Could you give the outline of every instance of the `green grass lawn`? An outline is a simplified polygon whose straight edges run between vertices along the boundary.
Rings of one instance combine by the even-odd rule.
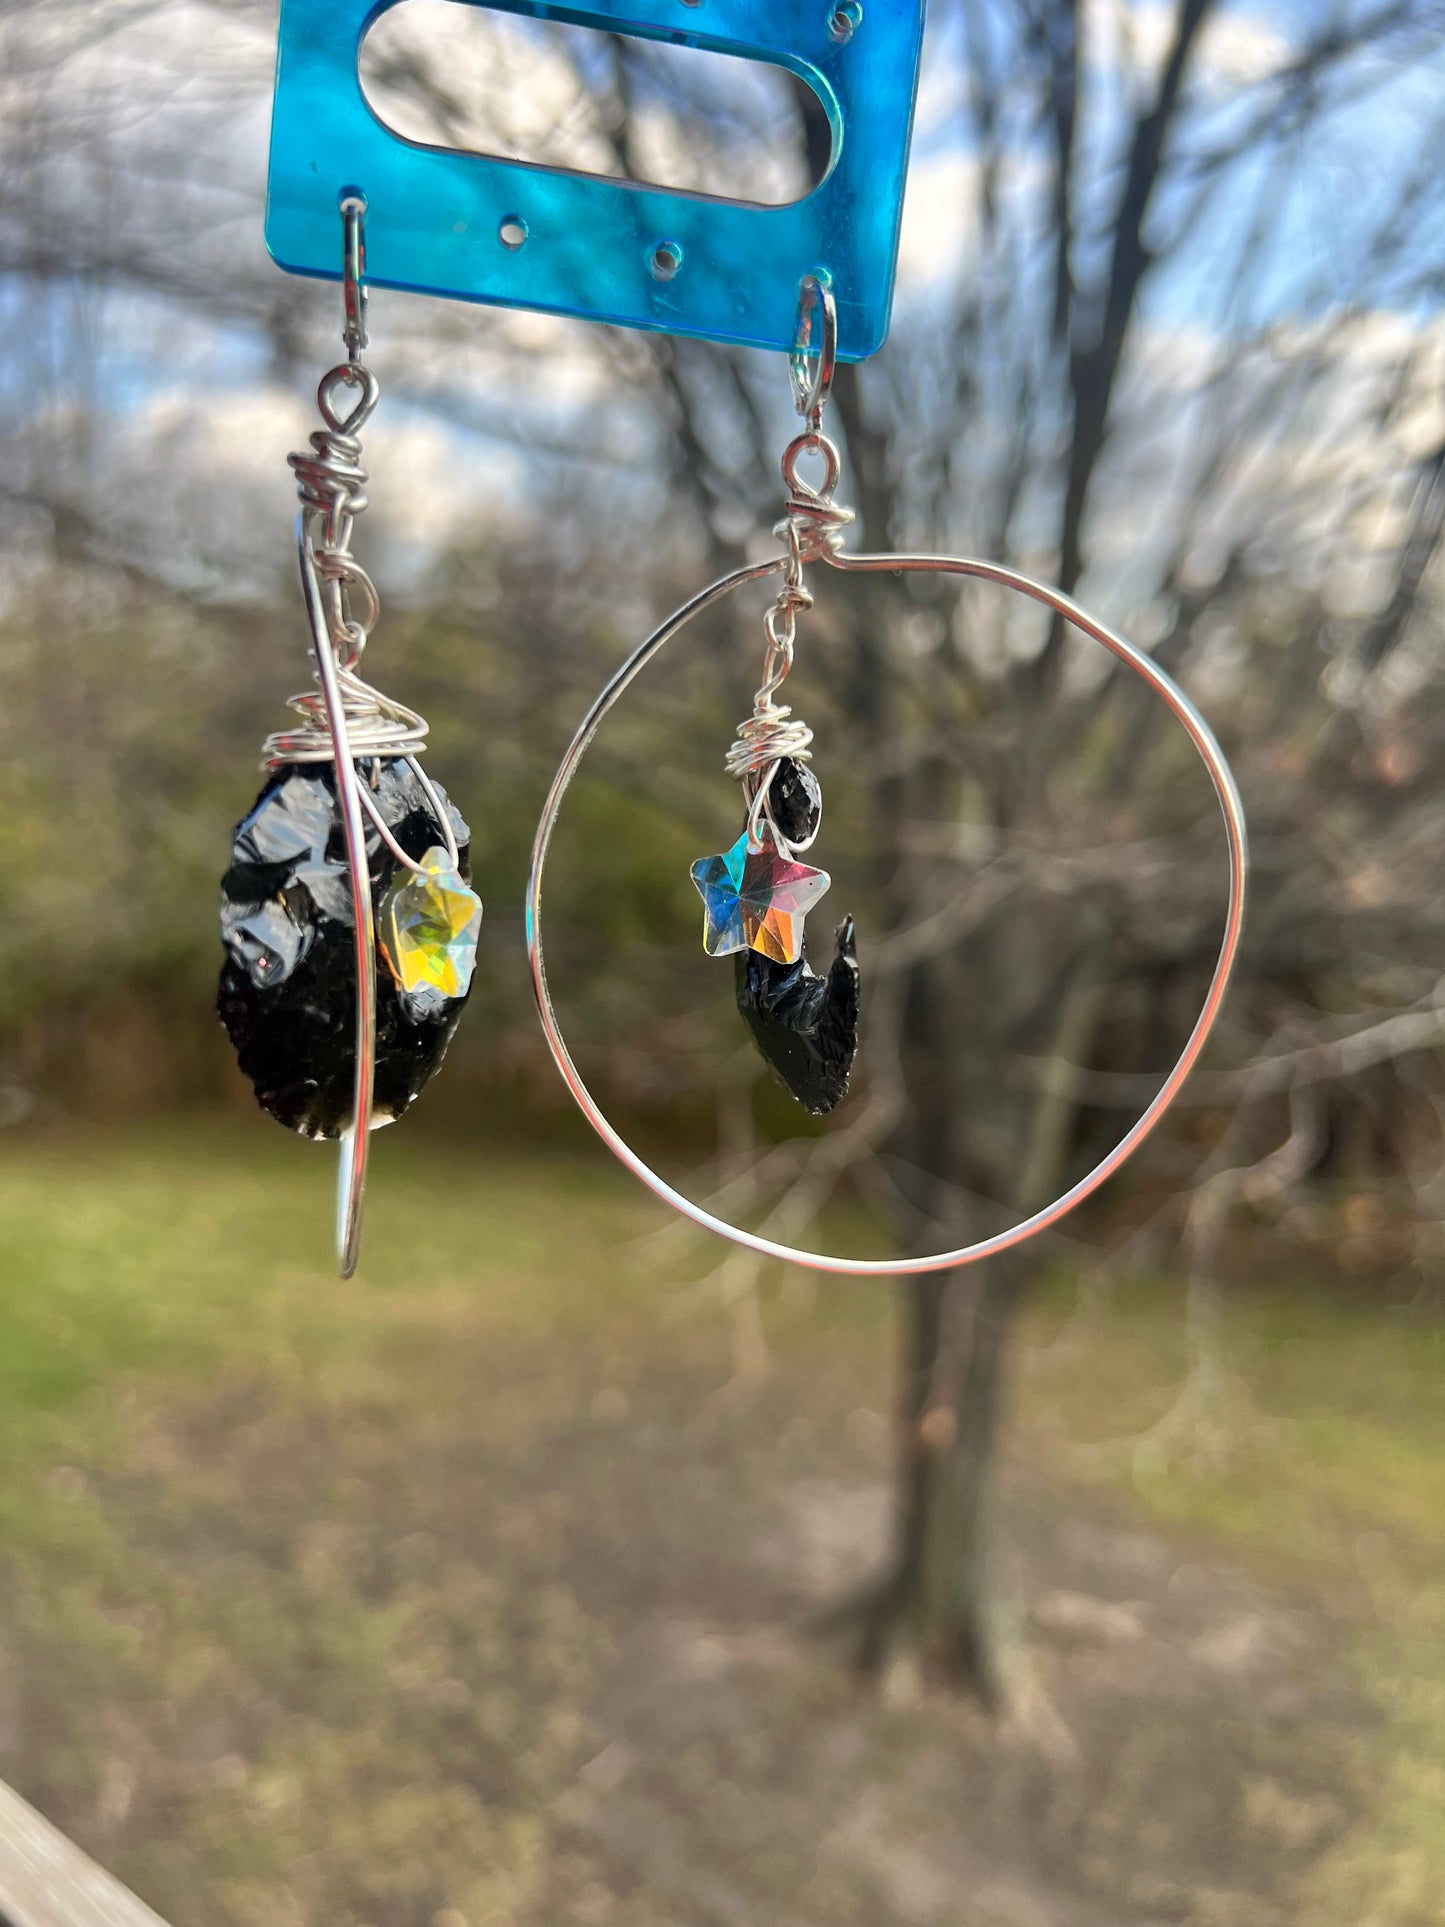
[[[1224,1403],[1172,1453],[1130,1447],[1169,1408],[1183,1362],[1178,1287],[1130,1281],[1104,1293],[1056,1278],[1025,1318],[1009,1454],[1011,1515],[1047,1720],[1001,1736],[945,1693],[881,1704],[804,1632],[811,1614],[883,1554],[893,1306],[878,1286],[767,1280],[762,1297],[767,1373],[736,1377],[737,1344],[756,1362],[759,1333],[695,1286],[717,1254],[656,1239],[663,1212],[608,1162],[448,1150],[407,1132],[381,1138],[361,1276],[338,1282],[328,1254],[331,1156],[255,1126],[7,1145],[0,1189],[0,1772],[181,1927],[655,1927],[756,1920],[770,1927],[1090,1927],[1179,1920],[1239,1927],[1413,1927],[1437,1920],[1445,1880],[1441,1332],[1421,1318],[1302,1289],[1259,1286],[1226,1299]]]

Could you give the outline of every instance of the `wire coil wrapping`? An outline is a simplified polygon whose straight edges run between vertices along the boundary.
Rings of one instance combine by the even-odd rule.
[[[812,847],[821,826],[821,810],[810,834],[802,841],[790,841],[778,827],[770,801],[772,781],[782,760],[810,762],[814,731],[789,707],[774,700],[794,661],[797,616],[814,604],[802,577],[805,562],[830,559],[840,551],[846,529],[855,520],[852,510],[831,500],[842,466],[836,445],[815,426],[794,439],[783,455],[781,468],[789,493],[785,513],[773,532],[787,544],[782,584],[763,621],[767,644],[763,681],[755,692],[753,714],[739,725],[725,760],[725,772],[743,784],[749,803],[747,829],[750,845],[759,847],[764,823],[778,853],[788,860]],[[798,461],[810,453],[822,457],[825,477],[815,490],[798,475]]]
[[[317,388],[317,405],[325,426],[311,433],[310,448],[289,455],[301,502],[304,560],[314,579],[327,634],[314,636],[315,649],[331,653],[331,679],[341,706],[350,760],[404,758],[425,790],[453,866],[459,857],[449,817],[418,760],[427,747],[429,727],[423,716],[368,683],[356,668],[380,613],[380,598],[369,576],[350,551],[354,520],[369,506],[359,430],[377,405],[380,387],[373,373],[354,359],[329,370]],[[288,697],[286,706],[301,718],[302,726],[272,732],[262,745],[262,766],[269,771],[293,763],[336,763],[331,707],[317,654],[317,679],[312,688]],[[363,784],[359,800],[393,857],[418,875],[423,869],[397,842]],[[343,387],[360,389],[359,397],[344,414],[335,399]]]
[[[349,550],[353,521],[369,506],[359,430],[375,407],[380,393],[374,374],[353,360],[331,370],[318,386],[317,403],[325,425],[310,436],[310,449],[293,453],[288,458],[296,477],[313,565],[320,585],[353,759],[420,756],[427,747],[428,725],[422,716],[370,685],[356,667],[380,613],[380,599],[371,579]],[[316,687],[289,697],[286,705],[302,719],[302,727],[272,732],[263,745],[263,768],[274,769],[284,763],[333,761],[333,747],[324,694]],[[339,414],[335,397],[342,385],[361,389],[350,411]]]

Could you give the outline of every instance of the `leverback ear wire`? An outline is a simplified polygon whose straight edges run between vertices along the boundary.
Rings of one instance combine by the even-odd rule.
[[[350,365],[358,365],[361,352],[368,346],[364,224],[366,203],[363,197],[352,194],[343,198],[340,204],[344,234],[343,297],[344,310],[343,339]]]
[[[812,728],[774,700],[794,661],[797,616],[814,602],[803,580],[804,563],[830,557],[842,544],[844,529],[854,521],[853,512],[831,500],[841,472],[841,454],[821,426],[838,359],[836,305],[830,288],[820,276],[808,274],[801,283],[794,345],[789,357],[789,374],[795,407],[807,426],[785,449],[780,465],[788,497],[785,515],[773,531],[787,546],[781,587],[763,622],[767,644],[763,681],[755,693],[752,716],[739,726],[725,762],[725,771],[741,783],[748,801],[747,835],[750,849],[761,849],[764,824],[778,854],[788,861],[813,846],[821,827],[821,803],[808,838],[791,843],[777,826],[771,803],[771,785],[782,761],[811,762]],[[812,455],[825,465],[821,487],[810,486],[798,473],[799,462]]]

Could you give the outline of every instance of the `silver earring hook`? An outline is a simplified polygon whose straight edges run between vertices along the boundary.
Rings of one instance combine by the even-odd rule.
[[[789,374],[795,408],[815,435],[820,431],[822,416],[830,395],[837,359],[837,318],[835,301],[830,285],[819,276],[810,272],[800,282],[798,312],[793,346],[789,355]]]
[[[339,203],[343,226],[343,290],[344,318],[342,334],[349,361],[355,364],[368,344],[365,263],[364,222],[367,206],[365,199],[358,195],[348,195]]]

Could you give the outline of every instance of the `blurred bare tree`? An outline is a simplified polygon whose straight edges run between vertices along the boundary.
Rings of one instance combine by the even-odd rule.
[[[1443,13],[1435,0],[1347,0],[1272,17],[1212,1],[940,0],[932,7],[902,300],[890,349],[837,384],[847,483],[869,546],[981,553],[1053,578],[1138,638],[1207,705],[1242,776],[1257,862],[1247,960],[1219,1046],[1123,1204],[1129,1238],[1113,1266],[1188,1252],[1192,1370],[1174,1412],[1140,1450],[1206,1441],[1225,1418],[1210,1308],[1240,1215],[1302,1241],[1329,1235],[1425,1273],[1440,1257],[1444,1028],[1439,547],[1445,516],[1445,210],[1433,188],[1445,114]],[[912,1250],[966,1241],[1047,1200],[1118,1136],[1182,1041],[1218,946],[1224,874],[1216,819],[1182,745],[1134,685],[994,594],[871,578],[815,614],[830,660],[838,758],[858,771],[873,867],[866,1088],[832,1133],[767,1157],[752,1194],[770,1231],[797,1239],[834,1196],[862,1197]],[[317,345],[318,298],[267,271],[255,243],[269,11],[250,4],[53,0],[10,8],[0,178],[0,269],[17,353],[5,388],[1,488],[17,531],[8,635],[96,625],[95,597],[150,628],[210,600],[211,671],[256,633],[269,589],[220,593],[194,549],[166,539],[158,500],[121,494],[102,433],[134,371],[106,350],[106,329],[126,299],[230,333],[229,381],[295,371]],[[522,373],[559,335],[421,305],[399,399],[461,433],[541,451],[513,547],[550,562],[478,580],[461,538],[448,596],[549,639],[520,669],[519,717],[580,668],[563,634],[621,649],[618,571],[599,571],[588,519],[668,516],[648,594],[739,561],[776,502],[780,375],[755,355],[596,330],[578,405],[560,410]],[[829,134],[805,88],[718,103],[660,47],[505,23],[470,67],[453,46],[445,0],[410,0],[369,44],[368,87],[410,134],[646,178],[705,179],[742,137],[776,158],[753,191],[795,192],[824,165]],[[912,1282],[904,1293],[896,1544],[881,1583],[843,1614],[867,1666],[937,1665],[1004,1709],[1026,1683],[999,1546],[998,1448],[1010,1314],[1053,1246],[975,1272]],[[24,768],[37,725],[76,730],[115,783],[126,778],[114,711],[67,720],[74,679],[18,643],[6,763]],[[1329,1171],[1367,1177],[1379,1199],[1342,1225],[1309,1206]],[[725,1193],[755,1149],[726,1143],[714,1176]],[[726,1289],[745,1295],[753,1274],[730,1257]],[[2,874],[13,905],[25,862],[13,853]],[[570,530],[561,563],[538,530]]]

